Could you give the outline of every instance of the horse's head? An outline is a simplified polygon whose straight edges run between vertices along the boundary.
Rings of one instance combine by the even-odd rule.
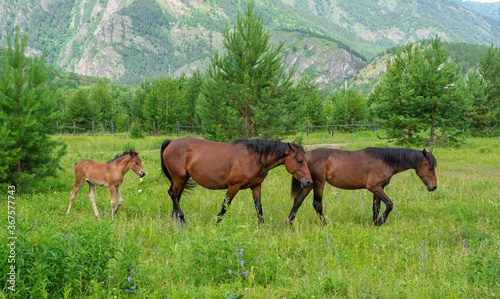
[[[141,159],[140,159],[138,155],[134,150],[130,150],[130,153],[131,159],[129,162],[129,168],[133,170],[140,178],[144,177],[146,174],[143,168]]]
[[[422,163],[415,168],[417,175],[419,176],[426,186],[428,191],[433,191],[437,189],[437,180],[435,172],[435,168],[437,165],[435,157],[432,155],[433,147],[428,152],[424,149],[422,152],[423,154]]]
[[[308,187],[312,184],[312,180],[311,176],[305,157],[305,152],[302,147],[295,143],[289,143],[289,149],[287,149],[285,153],[286,157],[284,163],[287,171],[292,174],[294,178],[300,181],[302,188]]]

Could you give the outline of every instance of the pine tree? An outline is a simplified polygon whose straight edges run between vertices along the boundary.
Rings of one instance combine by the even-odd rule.
[[[61,146],[48,135],[55,132],[55,119],[56,103],[53,97],[53,93],[45,83],[46,76],[53,69],[44,65],[44,54],[41,58],[29,59],[24,56],[27,40],[27,35],[20,39],[18,26],[15,32],[14,48],[12,49],[11,36],[8,36],[8,50],[2,65],[3,69],[0,84],[0,127],[2,151],[0,158],[0,184],[13,184],[19,187],[35,179],[53,175],[60,166],[60,159],[65,151],[65,146]]]
[[[370,100],[377,116],[387,125],[388,137],[400,144],[433,144],[439,141],[443,143],[452,142],[458,142],[457,136],[466,128],[464,114],[467,109],[466,103],[457,92],[454,85],[459,78],[460,73],[459,66],[455,63],[449,60],[448,54],[439,38],[437,37],[431,41],[431,45],[422,49],[411,43],[398,49],[393,61],[388,61],[387,72],[370,96]],[[429,133],[428,138],[423,135]]]
[[[487,54],[481,58],[479,72],[484,80],[487,84],[487,105],[491,118],[491,122],[487,123],[491,129],[499,124],[500,116],[500,49],[495,47],[494,45],[490,45]]]
[[[280,43],[277,47],[271,46],[269,33],[264,29],[261,17],[255,14],[253,1],[249,1],[244,15],[238,14],[236,26],[231,31],[226,25],[223,44],[227,51],[221,58],[216,51],[211,59],[211,64],[209,68],[207,78],[197,105],[200,116],[204,120],[207,134],[210,138],[218,140],[230,140],[236,138],[278,138],[283,135],[286,126],[290,127],[297,119],[299,113],[297,109],[298,103],[297,96],[292,87],[292,80],[293,70],[287,73],[283,65],[283,59],[281,53],[284,43]]]

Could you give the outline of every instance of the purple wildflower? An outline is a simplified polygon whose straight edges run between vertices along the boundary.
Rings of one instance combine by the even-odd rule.
[[[231,270],[229,270],[229,274],[233,274],[233,271]]]
[[[129,283],[132,279],[130,276],[129,276],[127,279]]]
[[[239,261],[242,267],[244,266],[245,261],[241,260]]]

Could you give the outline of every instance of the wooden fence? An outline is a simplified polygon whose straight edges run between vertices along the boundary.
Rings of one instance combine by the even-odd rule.
[[[371,124],[355,124],[353,119],[351,119],[351,123],[344,125],[332,125],[330,120],[327,125],[319,126],[311,126],[309,120],[306,120],[306,126],[296,126],[296,128],[305,128],[308,137],[312,129],[321,129],[328,128],[328,134],[334,136],[334,128],[350,127],[351,134],[354,134],[354,127],[372,127],[372,132],[376,132],[376,126],[379,126],[373,119]],[[204,126],[202,120],[201,126],[181,126],[178,120],[175,125],[171,125],[163,126],[167,131],[172,128],[175,128],[175,134],[160,133],[162,127],[158,126],[153,122],[149,130],[145,129],[151,133],[149,136],[175,136],[179,137],[184,135],[181,134],[181,129],[197,130],[199,129],[202,136],[204,135]],[[76,122],[73,122],[72,126],[64,126],[60,123],[56,121],[56,135],[96,135],[95,123],[93,120],[90,133],[78,133],[77,131],[80,127],[76,126]],[[115,136],[115,128],[113,123],[104,123],[104,134],[110,134],[111,136]],[[126,124],[126,132],[122,132],[122,136],[129,132],[129,124]],[[72,133],[63,133],[62,129],[72,129]],[[98,133],[102,135],[102,132]]]

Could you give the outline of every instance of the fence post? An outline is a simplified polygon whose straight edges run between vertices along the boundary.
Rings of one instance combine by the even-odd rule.
[[[126,124],[126,130],[128,134],[129,131],[129,123]]]
[[[59,127],[59,123],[57,121],[56,124],[56,135],[59,135],[58,128]]]
[[[76,122],[73,122],[73,131],[75,137],[76,135]]]
[[[153,122],[153,136],[156,136],[156,129],[155,122]]]
[[[201,134],[203,137],[204,133],[204,128],[203,119],[201,122]]]
[[[355,119],[351,118],[351,134],[355,133],[354,132],[354,120]]]
[[[309,120],[306,120],[306,126],[307,136],[309,136]]]
[[[104,128],[104,132],[106,135],[107,131],[107,123],[105,123]]]
[[[92,122],[92,136],[94,136],[95,130],[95,124],[93,120]]]
[[[176,122],[177,132],[177,137],[179,137],[180,132],[179,121]]]
[[[375,121],[373,118],[372,123],[372,132],[375,132]]]
[[[328,123],[328,131],[329,135],[334,135],[332,134],[331,133],[331,120],[329,120]]]
[[[112,122],[111,125],[111,135],[114,136],[114,127]]]

